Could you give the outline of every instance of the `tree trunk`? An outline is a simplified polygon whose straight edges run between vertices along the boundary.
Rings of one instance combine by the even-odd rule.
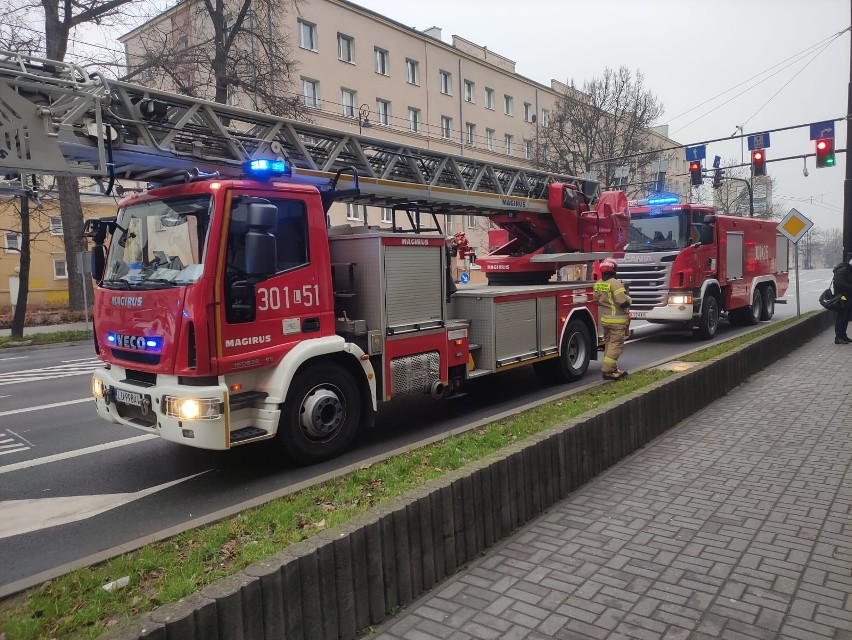
[[[20,256],[19,285],[14,315],[12,320],[11,333],[12,338],[22,339],[26,315],[28,295],[31,254],[30,250],[31,244],[29,205],[28,196],[20,196],[21,235]]]
[[[83,230],[83,215],[79,192],[79,183],[75,177],[56,177],[63,228],[63,239],[65,251],[68,280],[69,305],[70,311],[82,311],[84,306],[81,282],[87,287],[87,299],[92,301],[92,284],[90,279],[81,280],[82,276],[78,271],[77,264],[77,254],[87,250],[87,244],[82,236]]]

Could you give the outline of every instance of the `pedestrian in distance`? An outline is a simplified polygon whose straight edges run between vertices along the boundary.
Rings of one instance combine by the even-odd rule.
[[[605,346],[602,370],[604,380],[617,380],[626,376],[627,372],[618,369],[617,362],[623,350],[628,331],[629,319],[628,311],[632,302],[624,284],[615,277],[617,264],[613,258],[605,258],[600,264],[601,279],[594,284],[594,301],[598,305],[599,317],[602,326]]]
[[[841,263],[834,267],[833,272],[832,286],[835,295],[841,295],[840,309],[837,314],[835,326],[835,344],[849,344],[851,341],[847,333],[848,324],[852,315],[852,261]]]

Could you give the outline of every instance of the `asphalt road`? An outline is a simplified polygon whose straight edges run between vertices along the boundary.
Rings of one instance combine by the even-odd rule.
[[[512,411],[531,402],[541,401],[599,382],[600,361],[593,362],[585,379],[573,385],[544,386],[528,367],[474,381],[463,398],[438,403],[426,397],[405,398],[383,407],[375,430],[366,435],[343,457],[307,468],[291,468],[281,461],[273,442],[250,445],[227,452],[207,452],[169,443],[132,429],[106,423],[96,417],[90,396],[90,373],[98,364],[90,343],[0,351],[0,514],[0,594],[138,545],[142,537],[164,537],[252,501],[260,502],[372,458]],[[697,341],[690,335],[639,322],[619,364],[622,369],[636,369],[709,344]],[[828,269],[801,272],[801,311],[818,308],[817,298],[831,277]],[[796,316],[795,287],[791,281],[787,305],[777,305],[775,320]],[[715,340],[725,340],[751,329],[733,328],[723,321]]]

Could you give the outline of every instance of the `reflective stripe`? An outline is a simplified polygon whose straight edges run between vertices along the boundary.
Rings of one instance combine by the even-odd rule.
[[[601,317],[601,322],[605,324],[627,324],[628,320],[627,316],[621,316],[619,317]]]
[[[603,359],[604,363],[609,364],[616,364],[617,362],[617,360],[606,356]]]
[[[613,295],[617,295],[626,291],[627,290],[623,287],[619,289],[614,291],[613,294]]]

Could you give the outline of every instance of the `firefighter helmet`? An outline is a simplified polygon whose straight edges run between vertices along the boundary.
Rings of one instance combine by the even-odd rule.
[[[606,258],[600,262],[599,271],[600,269],[601,274],[608,273],[615,273],[617,268],[617,262],[612,258]]]

